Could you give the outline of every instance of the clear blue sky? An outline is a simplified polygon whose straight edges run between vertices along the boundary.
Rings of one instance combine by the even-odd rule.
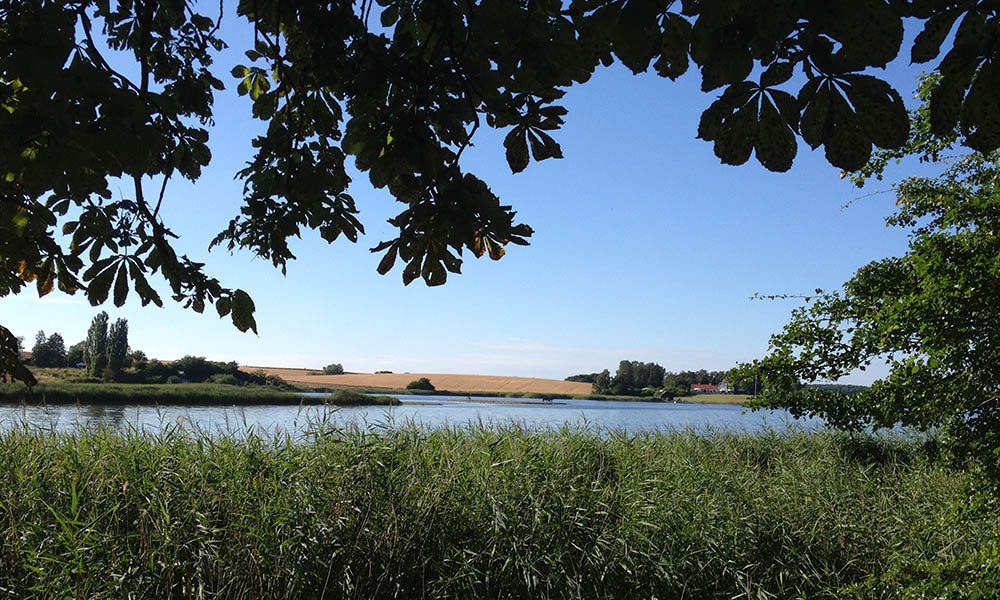
[[[796,302],[751,300],[753,293],[798,293],[839,287],[862,263],[904,251],[905,231],[887,229],[883,223],[894,202],[886,183],[858,192],[821,155],[802,144],[791,172],[771,174],[752,160],[742,167],[722,166],[708,143],[695,139],[699,115],[716,97],[699,91],[700,75],[693,71],[675,83],[649,74],[636,77],[620,66],[600,70],[588,84],[571,89],[563,102],[569,110],[566,127],[556,135],[566,158],[531,164],[525,172],[512,176],[503,157],[502,133],[481,130],[462,163],[479,176],[536,231],[530,247],[511,246],[499,263],[466,255],[462,276],[451,275],[445,287],[428,288],[418,281],[404,288],[398,268],[383,278],[374,271],[380,257],[367,251],[394,231],[385,221],[401,210],[385,190],[373,190],[365,175],[356,176],[352,189],[368,233],[355,246],[343,239],[330,246],[311,231],[292,246],[299,259],[290,263],[287,276],[246,253],[207,252],[208,243],[239,209],[242,185],[232,177],[251,156],[250,138],[261,126],[250,118],[249,101],[238,97],[228,77],[248,34],[235,19],[226,19],[224,36],[237,39],[216,63],[229,88],[217,96],[211,146],[215,158],[198,183],[170,182],[163,210],[167,224],[182,236],[176,248],[205,263],[226,286],[248,289],[256,303],[259,335],[241,334],[209,308],[202,316],[175,306],[141,308],[131,297],[125,308],[103,307],[114,318],[128,318],[131,346],[163,360],[192,354],[249,365],[317,367],[337,361],[350,371],[451,372],[564,378],[569,375],[615,368],[620,359],[655,361],[669,369],[726,369],[764,354],[769,335],[781,329]],[[30,288],[19,296],[0,299],[0,320],[31,345],[36,331],[61,332],[68,345],[81,340],[97,311],[82,297],[54,293],[40,301]],[[911,103],[915,77],[923,70],[903,58],[883,73]],[[849,378],[865,384],[880,372],[876,369]]]

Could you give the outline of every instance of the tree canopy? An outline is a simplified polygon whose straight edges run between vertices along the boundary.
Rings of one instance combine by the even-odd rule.
[[[908,140],[908,117],[899,93],[869,70],[884,66],[901,52],[904,17],[923,25],[908,54],[914,62],[938,62],[942,80],[930,102],[930,125],[937,134],[961,128],[963,143],[984,153],[1000,146],[998,8],[990,1],[813,0],[543,0],[538,2],[442,0],[315,1],[238,0],[235,13],[252,24],[256,35],[243,64],[214,67],[212,54],[227,44],[221,14],[199,15],[203,4],[183,0],[0,0],[0,271],[0,297],[34,283],[38,293],[83,291],[92,304],[123,304],[132,292],[144,303],[163,304],[149,277],[162,276],[174,300],[201,313],[209,304],[241,330],[256,330],[253,301],[245,291],[228,287],[172,247],[173,231],[159,214],[168,182],[176,176],[196,181],[212,156],[208,146],[214,96],[229,80],[267,130],[253,141],[255,155],[236,176],[245,184],[239,211],[211,245],[247,250],[283,269],[292,257],[288,239],[313,229],[330,242],[364,233],[345,168],[348,160],[404,206],[392,222],[399,234],[371,248],[383,256],[377,271],[385,275],[400,260],[404,284],[419,278],[434,286],[461,270],[463,251],[500,260],[508,243],[526,245],[533,230],[477,176],[462,169],[461,156],[482,126],[504,131],[506,157],[512,172],[563,154],[555,137],[568,112],[558,102],[571,85],[585,84],[597,68],[619,61],[635,73],[650,71],[673,80],[693,68],[700,71],[703,91],[720,94],[702,116],[697,131],[725,164],[744,164],[752,155],[769,170],[789,170],[801,139],[838,167],[855,171],[867,163],[873,148],[898,148]],[[0,361],[4,376],[27,378],[6,343]],[[110,51],[133,58],[132,72],[117,71],[106,59]],[[110,184],[123,179],[133,184],[128,198],[114,199]]]
[[[67,352],[63,338],[58,332],[46,337],[44,331],[39,331],[36,336],[36,342],[32,349],[32,363],[39,367],[62,367],[66,365],[66,358]]]
[[[895,186],[898,210],[887,218],[888,225],[910,230],[909,250],[903,255],[872,262],[859,269],[840,291],[818,293],[795,311],[783,331],[772,338],[768,357],[740,367],[737,377],[759,376],[764,381],[758,401],[762,406],[788,407],[796,414],[819,416],[835,426],[849,429],[888,428],[901,424],[922,429],[941,428],[952,451],[961,456],[978,458],[995,483],[1000,483],[1000,227],[1000,153],[955,155],[957,143],[965,134],[959,129],[944,137],[933,136],[933,97],[945,80],[932,76],[921,86],[925,104],[913,114],[916,126],[909,144],[902,151],[884,152],[853,178],[861,185],[869,176],[879,176],[892,158],[909,154],[944,166],[938,177],[908,177]],[[849,398],[834,389],[801,385],[834,380],[878,362],[888,363],[888,375]]]

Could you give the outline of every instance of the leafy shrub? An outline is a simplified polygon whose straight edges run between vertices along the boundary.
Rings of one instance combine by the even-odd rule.
[[[230,373],[218,373],[212,375],[207,378],[206,382],[228,385],[239,385],[240,383],[239,379],[234,375]]]
[[[239,372],[239,378],[247,383],[254,385],[272,387],[283,390],[294,391],[299,389],[290,384],[277,375],[268,375],[264,370],[256,370],[250,373]]]
[[[166,383],[169,384],[179,384],[180,382],[180,378],[176,375],[171,375],[166,378]]]
[[[933,560],[910,560],[896,556],[886,571],[870,577],[863,583],[851,586],[846,590],[848,597],[869,598],[891,591],[896,598],[907,600],[922,600],[928,598],[947,600],[980,600],[988,598],[1000,598],[1000,549],[994,541],[968,554],[949,561]]]
[[[427,377],[422,377],[418,379],[407,384],[406,389],[409,390],[415,390],[434,391],[435,388]]]
[[[206,358],[187,355],[178,360],[173,363],[172,367],[178,374],[182,373],[185,378],[192,382],[203,382],[213,375],[218,374],[231,374],[235,377],[239,376],[238,364],[234,362],[223,363],[223,362],[208,361]]]
[[[323,375],[337,375],[344,374],[344,369],[342,365],[338,363],[331,363],[333,364],[326,365],[323,369]]]

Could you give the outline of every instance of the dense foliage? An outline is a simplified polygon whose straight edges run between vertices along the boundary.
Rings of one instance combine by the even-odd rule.
[[[67,435],[5,430],[0,437],[0,591],[19,600],[58,598],[539,598],[973,598],[996,598],[1000,589],[999,537],[994,513],[968,509],[967,474],[942,468],[919,442],[829,433],[701,436],[687,433],[603,437],[569,430],[532,434],[518,429],[459,431],[390,430],[378,435],[318,429],[312,442],[188,435],[173,428],[154,436],[83,433]]]
[[[407,384],[406,388],[407,390],[424,391],[435,391],[435,386],[431,383],[429,379],[425,377],[422,377]]]
[[[66,358],[66,366],[72,367],[76,367],[82,363],[85,367],[84,355],[86,344],[86,340],[84,340],[72,345],[67,349]]]
[[[915,135],[903,153],[944,165],[938,177],[908,177],[895,186],[897,210],[886,219],[888,225],[910,230],[908,252],[864,265],[838,292],[821,292],[795,311],[782,332],[772,337],[768,357],[742,367],[742,376],[757,375],[763,379],[762,406],[787,406],[796,414],[816,415],[837,426],[852,429],[892,427],[899,423],[920,429],[941,428],[951,449],[961,456],[975,456],[995,484],[1000,484],[1000,154],[955,155],[953,146],[962,132],[943,137],[933,135],[933,114],[926,105],[915,113]],[[803,384],[833,380],[882,361],[888,365],[888,374],[849,398],[835,390]],[[890,154],[857,175],[858,181],[881,172],[894,156]],[[921,87],[933,107],[933,91],[947,84],[932,76]]]
[[[343,366],[339,363],[332,363],[324,367],[322,371],[324,375],[339,375],[344,374],[344,370]]]
[[[655,363],[646,363],[638,361],[621,360],[619,366],[613,378],[607,369],[595,375],[593,385],[593,393],[598,394],[629,395],[637,394],[645,388],[657,389],[663,386],[665,368]]]
[[[58,332],[46,337],[44,331],[39,331],[36,336],[36,342],[32,348],[32,354],[31,361],[34,366],[41,367],[62,367],[66,365],[67,359],[67,352],[63,338]]]
[[[84,348],[84,359],[88,375],[97,378],[101,377],[108,362],[108,338],[107,334],[108,324],[108,313],[102,311],[94,317],[88,330]]]
[[[719,385],[728,379],[728,372],[724,371],[708,371],[704,369],[700,369],[696,371],[687,370],[689,371],[669,372],[665,374],[663,387],[677,394],[685,394],[689,392],[692,384],[700,384]],[[752,391],[752,384],[749,389]]]
[[[892,148],[905,144],[909,125],[900,94],[874,72],[901,53],[904,16],[918,20],[922,29],[910,48],[910,60],[926,64],[943,52],[941,85],[931,101],[931,127],[940,134],[961,125],[964,143],[982,152],[1000,147],[998,8],[991,2],[752,0],[717,2],[649,0],[546,0],[538,2],[439,0],[345,0],[329,2],[236,1],[236,13],[255,27],[245,63],[214,68],[211,54],[224,46],[221,15],[202,16],[190,0],[0,0],[0,297],[35,283],[38,293],[83,291],[95,306],[110,299],[120,307],[132,292],[144,303],[163,304],[148,277],[163,276],[173,299],[199,312],[211,304],[241,330],[256,330],[253,302],[244,290],[226,287],[197,262],[176,253],[160,211],[168,182],[176,176],[195,181],[212,158],[208,144],[214,96],[229,78],[267,130],[254,140],[255,156],[237,176],[244,184],[243,206],[212,244],[247,250],[283,269],[292,256],[287,239],[312,229],[331,242],[343,236],[355,242],[364,230],[348,185],[347,160],[405,206],[391,222],[399,233],[372,248],[385,254],[377,270],[384,275],[400,259],[404,284],[420,277],[433,286],[461,270],[463,251],[499,260],[509,243],[525,244],[533,231],[476,176],[464,170],[460,158],[481,127],[502,130],[508,165],[517,173],[535,161],[563,156],[555,136],[568,111],[557,103],[571,85],[586,83],[598,67],[619,61],[631,70],[675,79],[693,67],[700,71],[703,91],[721,93],[702,116],[697,132],[726,164],[743,164],[753,155],[768,169],[786,171],[795,159],[798,136],[844,170],[865,165],[873,147]],[[7,344],[2,346],[1,374],[31,381]],[[113,52],[118,60],[131,60],[130,74],[114,69],[107,58]],[[112,181],[131,183],[127,196],[115,199]]]
[[[129,350],[127,321],[123,318],[119,318],[109,327],[107,344],[108,348],[108,366],[109,374],[108,379],[117,379],[125,366]]]

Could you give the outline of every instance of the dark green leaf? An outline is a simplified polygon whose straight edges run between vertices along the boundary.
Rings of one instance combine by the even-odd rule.
[[[760,110],[760,117],[755,146],[757,158],[762,165],[769,170],[777,172],[784,172],[791,168],[797,149],[797,145],[795,135],[769,99],[765,95],[762,99]]]
[[[749,102],[737,111],[733,116],[726,120],[723,130],[715,140],[714,151],[724,164],[739,165],[744,164],[750,157],[757,137],[758,113],[756,102]]]
[[[829,125],[830,133],[824,141],[825,155],[831,164],[846,171],[856,171],[862,168],[868,161],[871,155],[871,143],[869,139],[864,133],[859,119],[841,95],[835,92],[831,92],[831,108],[829,116],[830,121]]]
[[[428,255],[424,261],[422,276],[427,285],[431,287],[442,285],[447,281],[447,273],[444,267],[440,261]]]
[[[831,91],[825,87],[814,93],[803,111],[799,125],[803,140],[814,149],[823,143],[826,136],[826,129],[831,103]]]
[[[768,67],[761,75],[760,82],[762,87],[770,87],[782,84],[791,78],[794,71],[794,64],[789,62],[775,62]]]
[[[527,166],[530,160],[529,155],[527,138],[527,129],[522,127],[516,127],[508,133],[504,140],[504,146],[506,150],[506,158],[513,173],[517,173],[523,171]]]
[[[420,275],[420,267],[421,261],[419,256],[412,258],[411,260],[404,269],[402,274],[402,278],[404,285],[408,285]]]
[[[397,254],[397,245],[390,245],[388,250],[380,261],[376,271],[383,276],[390,271],[394,265]]]
[[[899,94],[885,82],[870,76],[853,74],[843,78],[850,84],[847,90],[848,97],[859,117],[862,128],[871,141],[882,148],[899,148],[905,144],[909,135],[909,120],[906,109]]]
[[[960,13],[958,10],[951,10],[934,16],[927,20],[922,31],[915,39],[911,51],[911,61],[915,63],[923,63],[931,60],[938,56],[941,46],[954,24]]]
[[[88,282],[87,291],[87,296],[92,306],[97,306],[103,303],[107,300],[116,269],[112,268],[107,268],[99,273]]]
[[[122,307],[126,301],[129,289],[129,280],[126,261],[123,260],[119,266],[114,288],[114,296],[113,300],[116,307]]]
[[[232,322],[240,331],[245,332],[251,329],[256,335],[257,329],[254,317],[255,307],[253,301],[243,290],[237,289],[232,293],[231,300],[232,304],[231,313]]]
[[[966,92],[969,88],[975,73],[975,69],[944,71],[940,83],[932,92],[929,104],[930,116],[930,125],[932,133],[938,136],[945,136],[950,134],[956,127],[959,121]],[[944,62],[948,62],[947,56]]]
[[[228,315],[231,309],[231,300],[225,297],[221,297],[216,300],[216,309],[218,314],[220,318]]]
[[[962,107],[961,124],[968,146],[980,152],[987,153],[1000,148],[1000,92],[1000,57],[996,57],[981,68],[972,85]]]

